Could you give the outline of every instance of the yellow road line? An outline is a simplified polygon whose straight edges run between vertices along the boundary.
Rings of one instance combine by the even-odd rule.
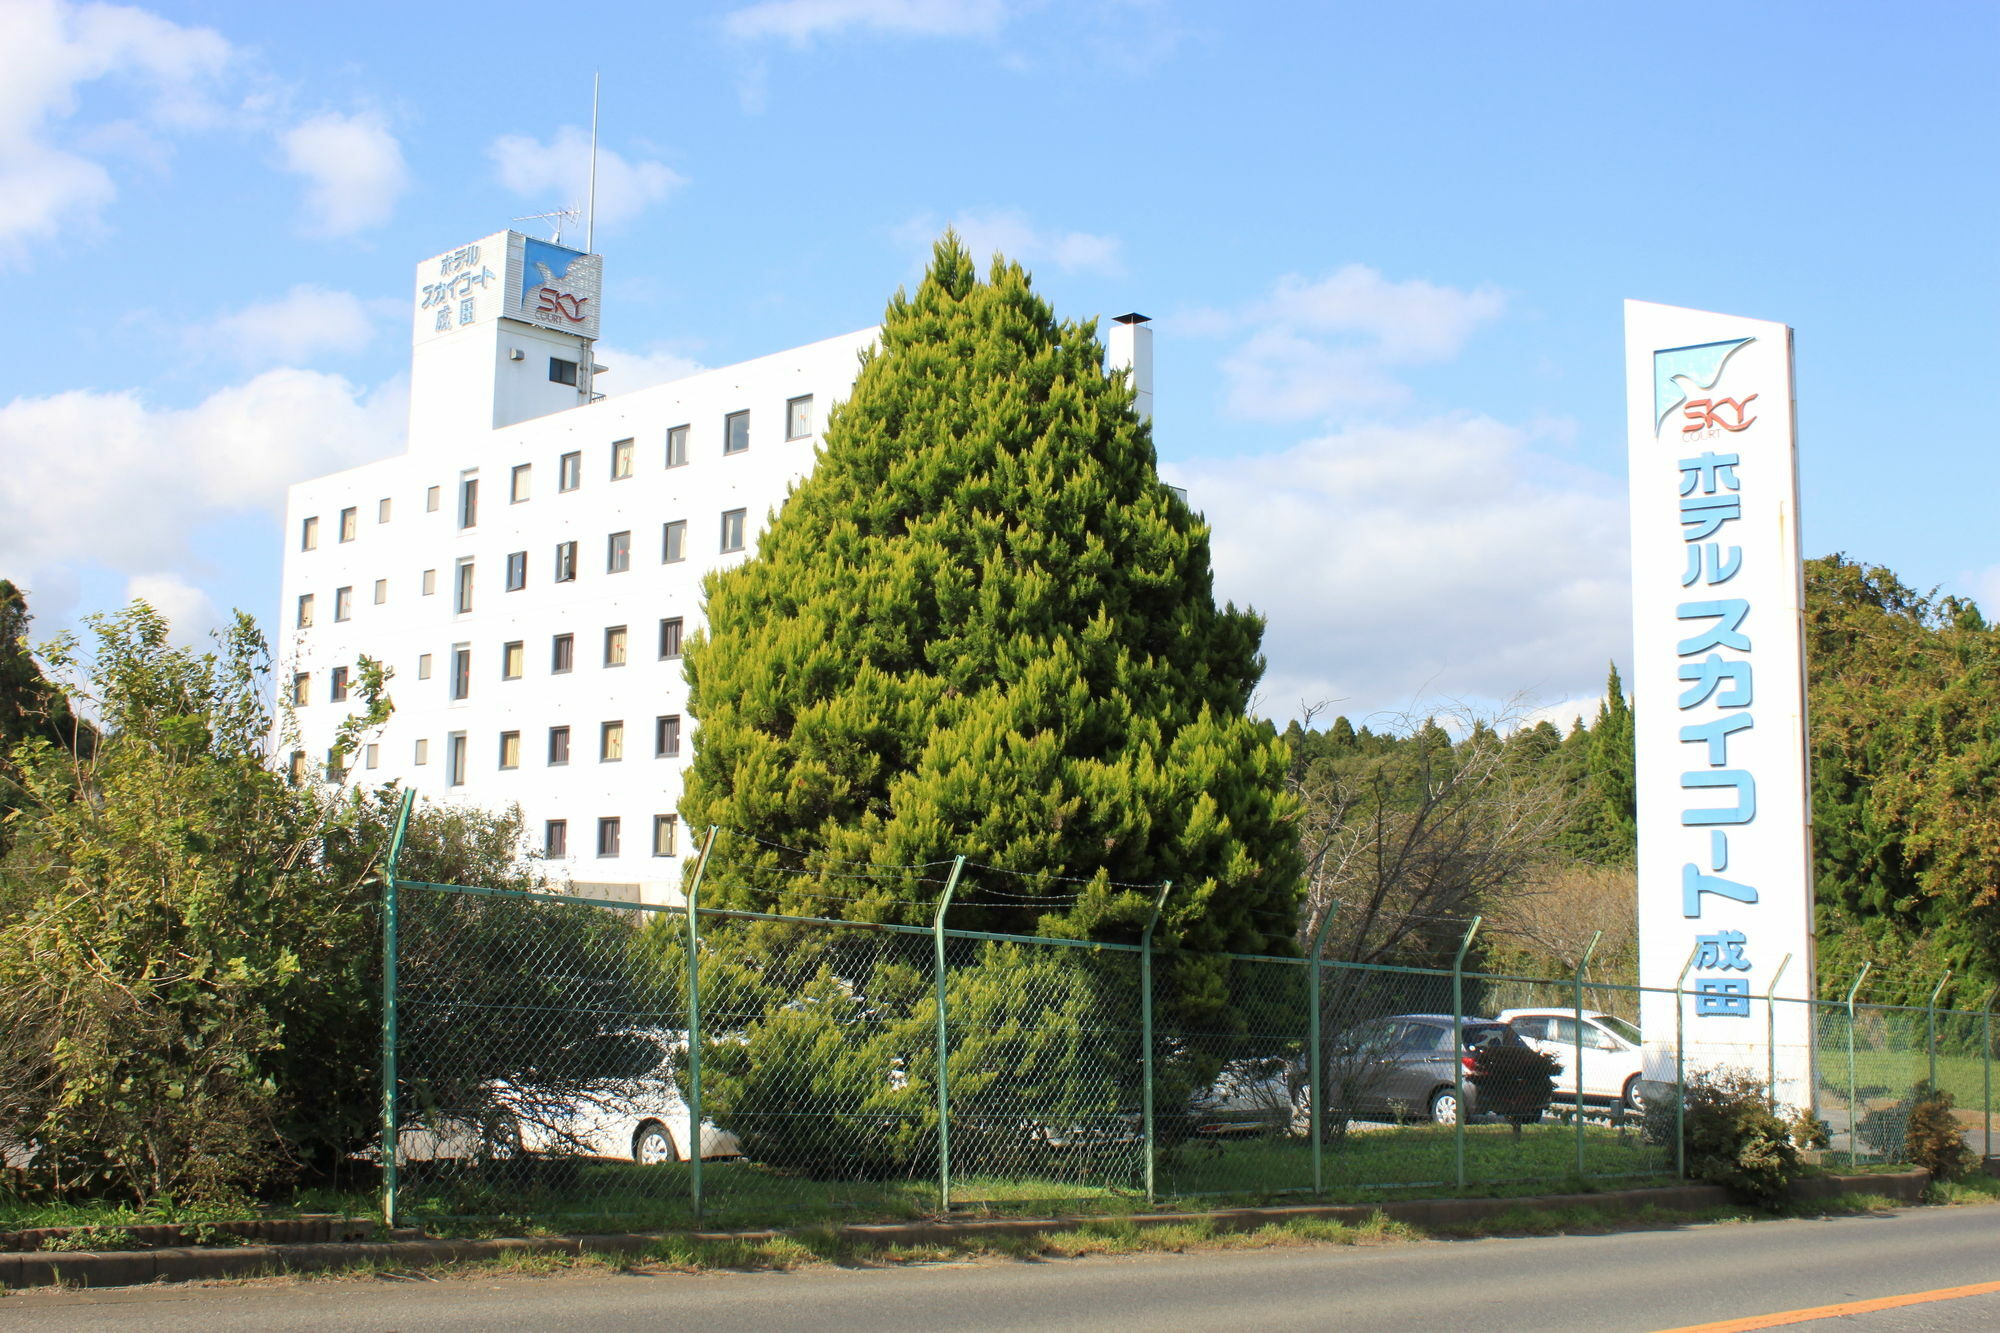
[[[1740,1318],[1660,1330],[1659,1333],[1743,1333],[1818,1320],[1859,1314],[1981,1295],[2000,1293],[2000,1282],[1989,1282]]]

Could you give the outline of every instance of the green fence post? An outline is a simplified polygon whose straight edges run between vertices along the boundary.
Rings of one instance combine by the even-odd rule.
[[[1322,986],[1324,938],[1341,905],[1340,900],[1332,900],[1316,929],[1309,958],[1309,1042],[1308,1127],[1310,1136],[1314,1194],[1316,1198],[1323,1197],[1323,1118],[1324,1111],[1322,1025]]]
[[[690,1197],[694,1222],[700,1224],[703,1213],[702,1160],[703,1098],[701,1080],[701,1026],[698,957],[698,895],[712,849],[719,832],[719,825],[710,825],[707,831],[686,891],[688,1028],[687,1035],[689,1082],[686,1099],[689,1110],[689,1130]]]
[[[1698,943],[1691,951],[1676,981],[1675,1049],[1676,1073],[1675,1093],[1677,1178],[1686,1181],[1685,1147],[1685,1049],[1684,1033],[1685,981],[1694,964],[1700,948]]]
[[[1992,1051],[1993,1047],[1991,1006],[1995,991],[1990,990],[1982,1007],[1982,1033],[1984,1156],[1989,1161],[1992,1157]]]
[[[1168,880],[1161,885],[1151,916],[1142,934],[1140,960],[1140,975],[1142,1022],[1143,1119],[1145,1162],[1145,1188],[1148,1204],[1156,1202],[1155,1184],[1154,1025],[1152,975],[1152,937],[1172,882]]]
[[[1946,970],[1931,994],[1927,1008],[1928,1084],[1934,1092],[1937,1087],[1936,1057],[1937,1041],[1936,1022],[1938,1001],[1952,974],[1951,968]]]
[[[406,788],[402,796],[383,872],[381,1029],[381,1108],[382,1214],[385,1227],[392,1228],[396,1225],[399,1155],[398,1102],[398,962],[399,906],[396,874],[416,793]]]
[[[1464,1089],[1463,1033],[1463,960],[1483,919],[1475,914],[1453,961],[1453,1060],[1455,1108],[1454,1121],[1455,1173],[1457,1186],[1462,1189],[1467,1183],[1465,1160],[1465,1124],[1467,1117]]]
[[[1778,1103],[1776,1097],[1777,1073],[1775,1019],[1776,989],[1793,956],[1789,951],[1783,957],[1767,991],[1767,1103],[1775,1114]]]
[[[1855,998],[1872,964],[1872,960],[1865,960],[1849,990],[1845,1002],[1848,1020],[1846,1044],[1849,1076],[1848,1128],[1849,1136],[1849,1166],[1858,1163],[1858,1086],[1855,1051]]]
[[[1583,1078],[1583,999],[1584,977],[1590,960],[1601,938],[1602,931],[1595,932],[1579,963],[1574,980],[1575,1027],[1574,1108],[1577,1172],[1579,1183],[1586,1177],[1586,1147],[1584,1127]]]
[[[936,908],[933,921],[936,1027],[936,1073],[937,1083],[939,1174],[941,1213],[948,1216],[950,1209],[950,1155],[949,1132],[948,1055],[946,1000],[947,979],[944,925],[946,914],[963,870],[966,858],[961,854],[955,858],[947,883]]]

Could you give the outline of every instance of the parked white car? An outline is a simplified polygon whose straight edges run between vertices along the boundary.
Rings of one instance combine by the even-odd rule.
[[[602,1086],[557,1099],[535,1089],[500,1086],[499,1099],[513,1109],[519,1122],[522,1147],[536,1153],[631,1160],[645,1166],[691,1159],[696,1141],[690,1111],[673,1074],[673,1054],[685,1044],[685,1033],[649,1030],[623,1034],[658,1050],[658,1062],[638,1077],[609,1081]],[[735,1135],[705,1120],[699,1127],[699,1154],[705,1159],[740,1156],[742,1151]]]
[[[1582,1095],[1586,1101],[1617,1104],[1635,1112],[1644,1108],[1644,1100],[1640,1085],[1643,1069],[1640,1029],[1624,1019],[1598,1011],[1584,1010],[1582,1014]],[[1501,1011],[1496,1018],[1509,1024],[1532,1048],[1555,1057],[1564,1067],[1556,1079],[1557,1102],[1577,1096],[1578,1013],[1570,1008],[1520,1008]]]

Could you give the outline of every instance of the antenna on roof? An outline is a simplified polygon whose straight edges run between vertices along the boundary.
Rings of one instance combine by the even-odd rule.
[[[535,214],[519,216],[511,219],[516,222],[547,222],[550,226],[552,234],[550,238],[551,242],[558,245],[563,244],[563,232],[565,224],[575,223],[581,216],[578,210],[572,207]]]
[[[589,175],[587,209],[585,219],[586,236],[584,248],[586,252],[594,252],[594,211],[597,175],[599,102],[600,73],[593,71],[593,97]]]

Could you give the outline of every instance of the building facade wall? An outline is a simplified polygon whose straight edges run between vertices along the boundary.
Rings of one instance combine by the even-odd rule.
[[[289,493],[280,621],[279,693],[289,698],[295,672],[307,677],[282,746],[320,780],[338,726],[355,704],[331,699],[333,672],[366,654],[391,668],[392,719],[353,757],[344,779],[371,786],[398,780],[435,799],[494,808],[518,803],[537,844],[552,820],[566,821],[567,854],[551,857],[554,869],[609,895],[677,902],[680,860],[692,849],[687,829],[678,830],[673,855],[654,856],[654,818],[675,813],[694,735],[680,658],[660,656],[660,622],[678,617],[684,638],[702,625],[700,577],[754,553],[758,531],[813,462],[828,410],[849,393],[873,328],[495,429],[492,377],[468,373],[452,428],[434,420],[404,455],[295,485]],[[453,398],[441,359],[418,358],[427,401]],[[681,718],[678,755],[656,754],[657,718]],[[726,417],[749,412],[748,448],[724,453]],[[788,403],[811,397],[810,431],[788,438]],[[743,549],[723,551],[724,514],[744,511]],[[685,523],[683,559],[664,560],[664,526]],[[601,757],[604,723],[623,723],[622,758]],[[598,855],[599,820],[619,819],[618,853]],[[629,568],[609,568],[609,538],[629,532]],[[569,727],[569,761],[549,763],[552,727]],[[557,548],[575,542],[575,578],[556,582]],[[624,664],[606,663],[606,630],[625,628]],[[686,426],[686,463],[668,465],[668,432]],[[478,481],[476,521],[460,524],[462,486]],[[454,653],[469,654],[466,697],[453,698]],[[553,670],[553,639],[573,635],[571,669]],[[614,478],[614,447],[631,440],[631,476]],[[519,733],[518,767],[501,767],[503,734]],[[525,554],[525,586],[508,589],[509,555]],[[461,563],[471,565],[471,608],[456,606]],[[506,644],[520,643],[520,676],[505,679]],[[562,490],[563,458],[577,454],[575,488]],[[464,771],[452,773],[453,737],[464,738]],[[526,498],[513,499],[514,468],[526,466]],[[298,625],[299,598],[312,596],[311,625]],[[303,549],[306,520],[317,519],[315,549]],[[343,510],[354,510],[352,540],[342,540]],[[491,334],[504,345],[513,326],[501,320]]]

